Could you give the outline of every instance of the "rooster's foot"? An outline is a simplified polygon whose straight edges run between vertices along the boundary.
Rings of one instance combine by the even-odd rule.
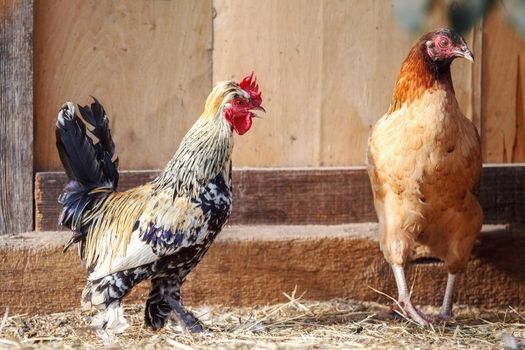
[[[186,328],[186,329],[192,333],[201,333],[205,331],[203,324],[189,311],[183,306],[180,300],[171,299],[169,302],[170,305],[175,314],[176,318],[180,321],[180,324]]]
[[[115,335],[123,333],[129,326],[129,325],[123,315],[122,307],[118,304],[111,304],[104,310],[99,311],[98,314],[91,318],[89,327],[94,330],[98,337],[103,340],[105,344],[110,344],[116,341]]]

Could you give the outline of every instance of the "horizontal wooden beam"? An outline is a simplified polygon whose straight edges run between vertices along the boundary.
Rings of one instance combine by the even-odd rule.
[[[377,220],[373,206],[371,190],[366,170],[359,168],[255,169],[236,169],[233,176],[234,188],[234,205],[230,224],[239,224],[250,225],[257,224],[288,225],[327,224],[331,225],[348,223],[373,222]],[[483,170],[480,198],[485,214],[485,223],[493,224],[506,223],[525,223],[525,166],[485,166]],[[60,208],[57,199],[67,180],[65,174],[58,172],[44,172],[36,174],[35,187],[36,209],[36,230],[56,230]],[[151,180],[158,175],[158,171],[125,171],[121,173],[120,189],[124,190]]]
[[[371,287],[391,295],[397,295],[390,268],[382,256],[375,235],[378,224],[366,223],[330,226],[235,226],[225,229],[183,287],[184,300],[190,305],[215,304],[243,306],[286,301],[281,293],[292,291],[295,287],[308,300],[324,300],[341,297],[386,303],[391,301],[373,291]],[[9,306],[10,314],[58,312],[79,307],[81,292],[85,284],[86,275],[80,264],[75,249],[62,254],[62,245],[69,237],[68,232],[34,232],[12,237],[0,237],[0,307]],[[507,227],[485,227],[476,245],[465,273],[459,274],[456,296],[457,303],[483,307],[525,306],[525,270],[518,267],[523,265],[524,231],[510,231]],[[407,271],[410,286],[415,278],[413,300],[418,304],[440,305],[446,282],[446,273],[440,264],[419,263],[417,259]],[[144,304],[150,283],[144,282],[136,288],[126,302]]]

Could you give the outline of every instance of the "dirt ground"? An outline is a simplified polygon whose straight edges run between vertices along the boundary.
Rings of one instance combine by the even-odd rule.
[[[289,299],[287,303],[251,308],[238,308],[214,306],[193,308],[194,313],[201,319],[207,328],[205,333],[189,334],[173,322],[159,332],[153,332],[142,326],[143,305],[125,306],[126,316],[131,325],[124,334],[110,341],[111,348],[142,349],[168,348],[185,350],[194,349],[265,349],[428,349],[525,349],[525,309],[519,310],[509,307],[498,310],[482,310],[460,306],[455,308],[456,321],[448,323],[436,323],[430,328],[423,328],[407,320],[401,315],[395,316],[383,305],[338,299],[327,302],[303,301],[293,295],[284,295]],[[63,313],[35,316],[5,314],[0,323],[0,348],[16,349],[49,348],[93,348],[105,345],[87,325],[89,314],[76,311]],[[424,312],[436,314],[438,309],[423,307]]]

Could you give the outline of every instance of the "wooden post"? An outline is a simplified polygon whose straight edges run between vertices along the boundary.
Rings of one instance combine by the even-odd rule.
[[[0,0],[0,234],[21,232],[33,229],[33,127],[32,50],[33,0]]]

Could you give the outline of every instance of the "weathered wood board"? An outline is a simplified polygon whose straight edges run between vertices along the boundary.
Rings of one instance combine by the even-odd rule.
[[[0,2],[0,235],[6,233],[21,232],[33,229],[33,96],[32,43],[33,0],[5,0]]]
[[[65,100],[87,103],[90,95],[97,96],[107,107],[123,169],[153,169],[163,167],[175,151],[182,137],[200,114],[213,82],[233,78],[238,80],[253,70],[257,73],[268,113],[264,120],[256,120],[251,131],[243,137],[237,137],[234,158],[236,166],[341,166],[364,164],[366,142],[371,125],[386,111],[396,76],[402,61],[417,37],[409,34],[396,23],[390,5],[381,0],[362,1],[356,0],[312,0],[305,6],[302,0],[244,1],[241,7],[235,0],[161,1],[50,0],[35,4],[35,150],[35,164],[38,171],[61,169],[54,145],[54,121],[58,109]],[[481,126],[481,76],[483,31],[478,28],[465,37],[475,51],[476,63],[458,60],[452,66],[457,97],[466,115]],[[426,30],[445,25],[443,11],[436,11]],[[497,72],[499,65],[489,63],[491,71]],[[493,26],[499,28],[504,25],[500,19]],[[513,123],[505,114],[505,124]]]
[[[253,70],[257,73],[263,93],[264,105],[268,112],[264,120],[256,122],[251,132],[238,140],[234,153],[235,164],[239,166],[343,166],[364,164],[369,130],[387,110],[395,80],[402,62],[417,37],[410,35],[396,23],[391,5],[382,0],[346,0],[310,1],[306,7],[302,0],[247,1],[241,6],[234,0],[213,0],[216,15],[214,22],[213,80],[237,77]],[[465,60],[458,60],[453,65],[453,75],[456,94],[465,114],[470,118],[479,119],[474,113],[478,112],[479,96],[471,86],[479,83],[479,77],[473,73],[479,63],[473,65]],[[431,19],[427,29],[443,26],[446,22],[441,10]],[[474,36],[472,32],[465,37],[472,44]]]
[[[233,179],[234,203],[230,224],[337,224],[349,222],[366,222],[375,220],[375,214],[371,200],[371,192],[368,178],[363,169],[322,169],[312,170],[306,169],[298,170],[276,169],[240,169],[234,171]],[[60,208],[57,199],[67,180],[65,174],[56,172],[36,174],[35,192],[37,212],[36,217],[36,230],[56,230]],[[159,173],[146,171],[138,172],[131,171],[122,173],[118,184],[122,190],[141,184],[154,178]]]
[[[390,268],[384,259],[374,238],[376,224],[354,224],[338,226],[286,226],[232,227],[225,230],[183,286],[183,296],[188,305],[214,304],[244,306],[287,301],[282,294],[296,289],[299,295],[305,292],[303,298],[307,300],[323,300],[342,297],[381,302],[387,304],[391,301],[373,291],[370,287],[391,295],[396,295],[395,285]],[[73,249],[64,255],[61,246],[68,238],[68,233],[54,232],[21,234],[16,238],[0,238],[0,307],[9,306],[10,314],[56,312],[78,308],[81,292],[85,283],[85,274]],[[457,303],[483,307],[525,306],[525,270],[516,267],[523,265],[522,247],[525,243],[523,232],[514,232],[486,227],[475,247],[466,271],[458,277],[455,298]],[[447,277],[441,266],[434,264],[419,264],[415,262],[407,271],[410,286],[415,279],[413,298],[416,304],[440,305]],[[131,303],[145,303],[149,281],[138,286],[126,300]]]
[[[328,225],[376,221],[368,175],[362,166],[352,168],[282,169],[235,169],[233,174],[234,204],[230,224],[243,224],[300,225],[319,224]],[[484,222],[493,224],[514,223],[525,223],[525,166],[484,166],[481,182],[480,200],[484,210]],[[37,173],[35,187],[36,209],[36,230],[56,230],[60,207],[56,200],[66,182],[65,174],[57,172]],[[140,171],[142,172],[122,172],[119,184],[122,190],[141,184],[154,178],[158,172]]]
[[[207,0],[189,1],[182,0],[170,1],[48,0],[35,2],[34,66],[35,70],[35,122],[36,126],[35,163],[37,170],[61,169],[55,146],[54,126],[58,109],[66,101],[84,104],[90,102],[90,95],[97,97],[105,106],[110,117],[112,131],[124,169],[154,169],[163,167],[175,152],[182,137],[202,112],[204,101],[211,88],[211,73],[212,25],[211,2]]]
[[[482,117],[484,149],[484,161],[495,163],[525,162],[525,39],[518,34],[511,24],[506,21],[501,11],[497,11],[489,16],[484,25],[483,42],[483,54]]]

